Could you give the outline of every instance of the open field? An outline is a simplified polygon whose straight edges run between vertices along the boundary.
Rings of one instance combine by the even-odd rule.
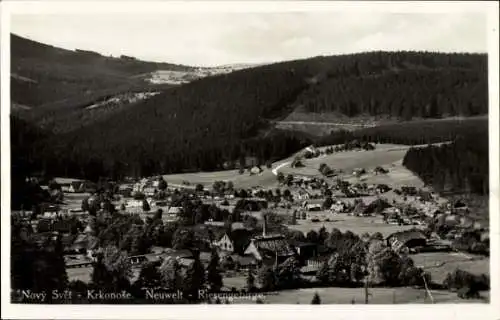
[[[438,283],[442,283],[448,273],[453,271],[458,268],[476,275],[484,274],[489,275],[490,273],[490,262],[489,258],[461,253],[431,252],[426,253],[421,253],[411,256],[417,266],[421,266],[432,275],[432,280]]]
[[[89,283],[91,280],[93,269],[93,267],[84,267],[82,268],[74,268],[66,269],[67,274],[69,282],[70,281],[75,281],[79,280],[85,283]]]
[[[285,174],[296,174],[310,176],[320,176],[318,169],[321,163],[325,163],[333,169],[339,169],[348,173],[357,168],[361,168],[370,169],[379,166],[390,166],[394,163],[403,159],[410,146],[382,145],[376,145],[377,150],[369,151],[351,151],[335,153],[330,155],[326,155],[311,159],[303,159],[302,163],[306,166],[299,168],[284,167],[281,171]]]
[[[251,175],[247,172],[241,174],[236,170],[230,170],[211,172],[207,172],[189,173],[165,175],[164,178],[170,185],[174,186],[185,187],[182,182],[187,181],[193,187],[197,184],[201,184],[206,188],[211,188],[212,184],[217,180],[228,181],[232,181],[236,188],[248,188],[256,186],[263,187],[271,187],[277,185],[277,181],[276,176],[272,173],[270,169],[265,168],[263,172],[255,175]]]
[[[224,276],[223,280],[223,284],[226,288],[230,289],[233,287],[237,289],[242,289],[246,288],[246,275],[234,275],[236,276],[227,277],[229,276]]]
[[[405,226],[393,225],[384,223],[382,217],[379,216],[375,217],[361,217],[349,216],[345,214],[334,215],[328,212],[318,213],[310,216],[318,217],[321,220],[328,218],[330,222],[312,222],[309,220],[297,220],[297,225],[293,225],[287,226],[293,230],[298,230],[306,233],[311,230],[317,231],[324,226],[329,232],[334,228],[338,228],[342,232],[350,231],[356,234],[361,235],[366,232],[370,234],[380,232],[385,237],[386,237],[395,232],[409,229],[420,226],[409,225]]]
[[[401,162],[409,146],[388,144],[378,144],[376,150],[372,151],[353,151],[337,153],[330,155],[326,155],[312,159],[302,160],[306,167],[300,168],[291,168],[289,165],[297,153],[287,158],[274,163],[271,169],[265,168],[261,174],[251,175],[247,172],[241,174],[236,170],[229,170],[209,172],[186,173],[163,175],[167,182],[174,186],[183,187],[183,182],[187,180],[193,188],[198,183],[210,188],[214,181],[218,180],[233,181],[235,188],[246,188],[257,186],[264,188],[276,187],[277,183],[275,175],[271,170],[283,172],[285,174],[294,174],[308,176],[320,176],[318,170],[320,163],[327,163],[331,168],[340,169],[349,172],[356,168],[362,167],[367,169],[379,166],[390,166],[395,165],[390,169],[394,172],[386,177],[372,177],[381,181],[391,180],[395,182],[402,181],[400,183],[406,185],[409,183],[414,184],[420,184],[420,180],[402,166]]]
[[[72,268],[66,269],[67,274],[69,282],[70,281],[81,281],[85,283],[90,283],[91,281],[93,271],[93,267],[85,267],[81,268]],[[131,271],[131,279],[135,281],[138,277],[140,272],[140,269],[136,268],[132,268]]]
[[[241,175],[238,170],[226,170],[210,172],[183,173],[177,174],[163,175],[164,179],[172,186],[179,187],[187,187],[182,183],[185,181],[190,182],[190,187],[194,187],[197,184],[201,184],[206,188],[211,188],[214,181],[220,180],[225,181],[232,181],[236,189],[237,188],[250,188],[255,186],[263,188],[272,188],[277,186],[276,173],[272,173],[278,168],[280,168],[292,161],[296,154],[300,153],[300,151],[289,157],[273,163],[271,169],[262,166],[263,172],[255,175],[251,175],[246,171]]]
[[[382,166],[389,171],[387,174],[383,174],[375,175],[374,173],[370,172],[366,174],[359,178],[352,176],[347,177],[344,179],[352,183],[363,182],[369,184],[386,184],[394,188],[399,188],[403,186],[413,186],[417,188],[421,188],[425,185],[420,178],[407,169],[402,165],[402,159],[387,165]]]
[[[334,287],[332,288],[312,288],[280,291],[278,294],[267,295],[265,298],[265,303],[280,304],[310,304],[315,292],[319,294],[322,304],[351,304],[353,300],[357,304],[365,304],[364,288],[338,288]],[[405,288],[373,288],[369,289],[371,295],[369,299],[369,304],[388,304],[419,303],[430,303],[430,298],[425,299],[425,290],[403,287]],[[484,300],[462,300],[458,298],[456,293],[445,291],[431,291],[435,303],[487,303],[489,299],[489,292],[483,292]]]

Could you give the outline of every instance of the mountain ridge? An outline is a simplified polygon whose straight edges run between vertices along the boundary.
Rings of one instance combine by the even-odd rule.
[[[43,141],[59,156],[51,169],[79,175],[86,170],[97,170],[104,175],[131,174],[144,175],[191,170],[217,170],[227,161],[234,162],[247,156],[256,156],[261,163],[290,154],[311,140],[296,132],[275,128],[274,121],[284,119],[298,109],[308,113],[337,113],[351,119],[366,113],[369,117],[386,116],[404,120],[415,118],[431,119],[452,116],[473,116],[487,113],[487,56],[479,54],[446,54],[427,52],[379,52],[317,57],[274,63],[211,76],[180,85],[162,88],[156,96],[122,107],[105,109],[104,115],[85,120],[88,115],[84,105],[77,108],[78,112],[61,113],[65,106],[53,109],[52,114],[43,114],[36,124],[51,123],[45,128],[58,133]],[[138,69],[125,63],[126,72]],[[45,79],[36,79],[22,73],[18,75],[37,81]],[[48,66],[47,73],[58,73]]]

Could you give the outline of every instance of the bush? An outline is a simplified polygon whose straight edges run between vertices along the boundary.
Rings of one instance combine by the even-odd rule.
[[[292,163],[291,166],[293,168],[299,168],[304,167],[304,165],[301,160],[300,158],[295,158]]]
[[[457,291],[457,295],[461,298],[465,299],[470,298],[474,298],[479,297],[479,291],[489,290],[490,286],[490,280],[488,276],[484,274],[480,275],[474,275],[468,272],[458,269],[456,269],[453,273],[449,273],[442,284],[450,291]]]
[[[470,231],[465,233],[458,238],[454,240],[452,244],[452,248],[456,250],[477,254],[489,255],[489,243],[486,241],[480,242],[480,234],[474,231]]]
[[[420,268],[414,267],[410,267],[406,272],[404,281],[403,282],[404,285],[413,286],[423,287],[431,282],[431,276],[430,274],[425,272]]]
[[[457,291],[457,296],[462,299],[476,299],[480,298],[480,295],[478,291],[473,289],[473,288],[466,286],[467,287],[463,287]]]
[[[321,300],[317,292],[316,292],[313,297],[313,298],[311,302],[311,304],[321,304]]]

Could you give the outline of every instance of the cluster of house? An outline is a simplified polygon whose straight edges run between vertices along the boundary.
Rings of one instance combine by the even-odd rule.
[[[207,232],[203,240],[209,242],[209,247],[218,251],[224,270],[245,270],[251,268],[255,268],[265,265],[276,265],[293,256],[298,257],[305,272],[311,271],[311,267],[319,268],[319,263],[315,263],[317,254],[317,248],[315,244],[287,240],[283,234],[275,233],[267,233],[266,221],[264,218],[262,234],[257,234],[251,230],[244,227],[242,223],[233,223],[231,231],[227,231],[223,226],[209,222],[196,227],[202,230],[219,230],[216,237],[210,240]],[[91,268],[94,262],[98,250],[92,228],[89,223],[82,234],[75,236],[64,234],[63,239],[66,268]],[[129,257],[133,270],[137,270],[146,263],[152,263],[159,265],[166,259],[176,259],[181,267],[188,268],[198,257],[203,264],[208,265],[211,255],[210,250],[202,250],[195,248],[188,250],[177,250],[170,248],[156,246],[151,248],[148,254]]]
[[[331,186],[322,178],[303,177],[295,176],[290,189],[295,202],[303,204],[296,212],[328,211],[334,214],[344,213],[357,216],[372,216],[376,214],[384,215],[386,223],[421,225],[427,223],[426,218],[430,217],[441,223],[453,226],[456,230],[468,228],[483,228],[478,223],[460,212],[468,210],[464,204],[456,203],[443,213],[440,212],[431,192],[408,187],[401,188],[401,194],[411,195],[411,203],[414,210],[408,210],[403,206],[388,202],[380,198],[364,202],[362,198],[345,198],[345,186],[340,179]],[[223,260],[231,262],[242,267],[250,267],[262,264],[279,263],[296,254],[300,256],[307,270],[316,268],[317,264],[313,258],[317,253],[315,246],[309,243],[291,243],[281,234],[267,234],[265,228],[262,235],[255,235],[241,224],[233,226],[231,232],[220,234],[218,238],[210,242],[210,246],[218,249]],[[165,199],[159,200],[154,197],[159,188],[158,176],[137,181],[127,181],[118,186],[118,191],[125,201],[127,212],[143,212],[143,200],[130,198],[134,192],[144,193],[153,213],[158,207],[163,210],[162,218],[171,221],[178,219],[181,207],[171,206],[172,196],[168,191]],[[89,224],[83,233],[73,238],[66,234],[65,249],[68,253],[67,262],[68,268],[87,266],[92,262],[94,238]],[[181,259],[183,265],[187,265],[194,260],[193,252],[185,251],[181,252],[170,249],[154,248],[151,253],[143,256],[130,257],[132,264],[139,265],[145,261],[159,261],[167,257],[175,257]],[[396,239],[410,249],[429,246],[429,241],[419,230],[391,235],[392,239]],[[382,194],[392,189],[385,185],[369,185],[358,183],[347,187],[355,194]],[[55,226],[55,217],[60,213],[57,208],[47,208],[44,213],[46,219],[40,219],[36,222],[45,230],[64,230],[65,226]],[[247,198],[244,210],[257,212],[267,207],[257,205],[268,201],[254,197],[265,190],[255,187],[246,191],[255,198]],[[92,185],[84,181],[56,181],[68,192],[78,192],[73,190],[91,189]],[[325,198],[325,190],[331,190],[332,200],[328,208],[324,208]],[[207,221],[204,227],[225,227],[223,222]],[[68,213],[81,217],[82,221],[86,221],[85,212],[75,212]],[[203,192],[198,195],[203,199],[209,196],[213,202],[215,196]],[[222,195],[220,200],[234,198],[234,193]],[[387,172],[382,167],[374,170],[381,175]],[[79,253],[88,252],[83,259],[71,253]],[[253,210],[252,204],[256,204],[257,209]],[[441,245],[432,241],[431,245]],[[42,224],[51,224],[48,228]],[[450,237],[457,236],[450,232]],[[282,202],[289,201],[282,198]]]
[[[91,193],[95,192],[97,188],[97,184],[86,180],[77,179],[63,178],[55,178],[54,180],[61,188],[62,192],[67,193]],[[50,188],[46,185],[42,185],[41,188],[47,190]]]

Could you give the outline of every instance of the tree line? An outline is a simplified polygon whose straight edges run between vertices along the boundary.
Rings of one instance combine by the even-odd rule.
[[[385,143],[409,145],[420,145],[450,141],[453,141],[461,136],[474,136],[479,135],[483,136],[488,130],[488,117],[472,117],[474,118],[437,120],[430,120],[403,122],[382,125],[353,131],[343,130],[333,131],[328,135],[319,138],[315,141],[318,146],[339,145],[349,143],[355,141],[379,143]]]

